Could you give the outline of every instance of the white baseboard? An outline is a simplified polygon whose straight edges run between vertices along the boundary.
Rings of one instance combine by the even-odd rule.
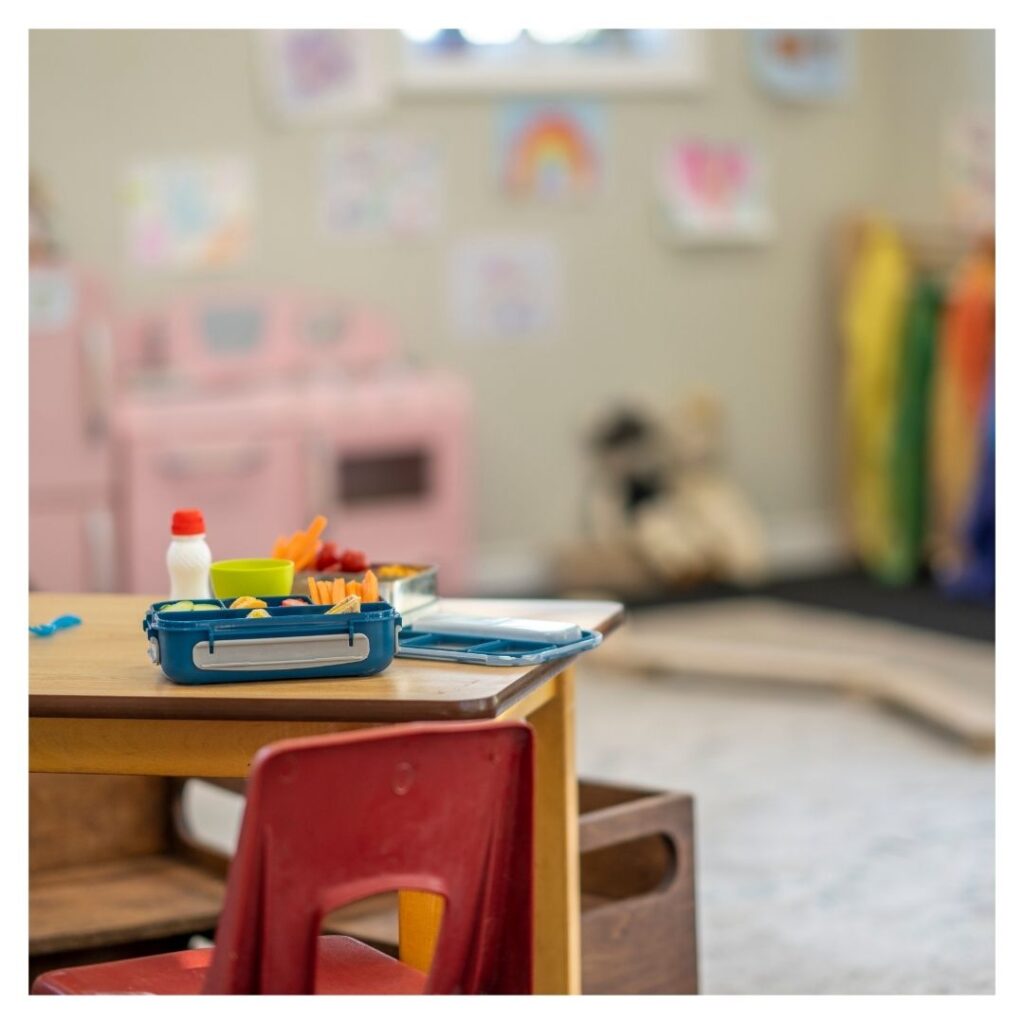
[[[817,510],[787,516],[764,524],[765,539],[769,572],[772,577],[788,577],[828,571],[847,562],[848,549],[843,537],[838,514]]]

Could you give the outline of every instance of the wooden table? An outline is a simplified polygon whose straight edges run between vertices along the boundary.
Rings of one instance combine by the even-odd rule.
[[[82,595],[30,594],[30,622],[44,622],[70,611],[83,618],[83,626],[45,638],[29,638],[30,771],[243,778],[258,748],[276,740],[396,722],[508,718],[529,720],[535,731],[537,751],[535,946],[535,990],[539,993],[577,993],[580,988],[578,844],[572,658],[534,667],[500,668],[398,659],[381,675],[363,678],[191,686],[172,685],[147,659],[141,619],[152,598],[135,595]],[[611,602],[588,602],[445,599],[444,612],[575,621],[585,628],[608,632],[622,622],[622,606]],[[400,905],[400,946],[402,959],[423,969],[429,963],[440,917],[439,897],[402,893]]]

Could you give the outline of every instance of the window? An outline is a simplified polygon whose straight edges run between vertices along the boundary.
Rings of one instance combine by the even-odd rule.
[[[469,29],[430,29],[403,32],[402,83],[409,90],[427,92],[499,91],[517,93],[557,91],[582,92],[679,90],[695,87],[703,79],[703,33],[698,31],[635,29],[473,31]]]

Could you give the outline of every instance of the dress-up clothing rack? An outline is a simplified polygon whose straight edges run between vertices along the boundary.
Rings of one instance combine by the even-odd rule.
[[[990,232],[979,232],[946,224],[930,224],[922,222],[902,221],[883,218],[900,236],[915,272],[933,274],[941,284],[947,284],[964,260],[980,246],[988,245],[994,247],[994,235]],[[857,254],[864,229],[875,218],[865,215],[858,215],[845,219],[839,230],[840,276],[844,281]]]
[[[843,486],[850,537],[860,560],[873,574],[891,583],[910,582],[924,560],[932,564],[935,554],[959,549],[964,497],[971,484],[975,451],[971,427],[978,409],[964,396],[978,388],[965,385],[963,360],[967,357],[975,377],[991,351],[991,291],[991,262],[995,237],[953,226],[894,221],[883,217],[855,216],[840,224],[836,288],[843,338]],[[952,563],[941,555],[943,570]]]

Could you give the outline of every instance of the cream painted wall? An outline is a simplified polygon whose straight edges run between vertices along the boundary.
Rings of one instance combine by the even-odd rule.
[[[950,122],[959,116],[970,114],[995,115],[995,31],[972,31],[937,30],[928,32],[904,32],[875,33],[889,69],[892,102],[886,105],[888,121],[885,130],[892,143],[882,192],[889,206],[911,221],[930,223],[940,222],[945,210],[944,147]]]
[[[706,384],[722,393],[731,419],[731,464],[764,516],[777,550],[794,554],[830,537],[836,501],[836,351],[827,284],[830,230],[841,214],[883,199],[906,205],[933,203],[934,189],[919,193],[911,177],[892,175],[909,144],[896,138],[912,122],[929,137],[939,110],[961,86],[948,68],[966,61],[971,82],[986,80],[985,52],[961,35],[940,45],[918,33],[862,33],[858,39],[856,85],[848,100],[820,106],[781,104],[757,89],[749,72],[742,33],[709,34],[707,86],[690,95],[609,100],[611,186],[602,200],[567,208],[508,202],[497,192],[491,170],[492,102],[479,98],[403,100],[365,127],[411,130],[441,140],[446,155],[449,199],[445,228],[437,238],[423,243],[340,245],[321,238],[315,225],[321,129],[277,127],[263,112],[254,71],[252,40],[247,32],[123,32],[32,32],[31,45],[31,160],[55,199],[59,228],[72,255],[107,272],[127,305],[181,288],[183,279],[139,274],[123,262],[117,189],[131,158],[210,153],[246,153],[256,166],[260,211],[256,252],[238,279],[301,284],[366,299],[395,316],[410,353],[463,370],[477,386],[480,539],[485,564],[522,566],[577,527],[583,474],[579,440],[592,416],[627,392],[671,403],[689,386]],[[688,252],[665,245],[651,229],[652,161],[661,146],[679,132],[738,135],[758,142],[770,160],[778,236],[765,247]],[[446,255],[458,239],[490,232],[520,232],[552,236],[565,254],[565,316],[556,335],[532,346],[470,346],[451,337],[445,301]],[[927,148],[913,146],[918,160],[906,168],[928,169]],[[951,80],[937,91],[935,59]]]

